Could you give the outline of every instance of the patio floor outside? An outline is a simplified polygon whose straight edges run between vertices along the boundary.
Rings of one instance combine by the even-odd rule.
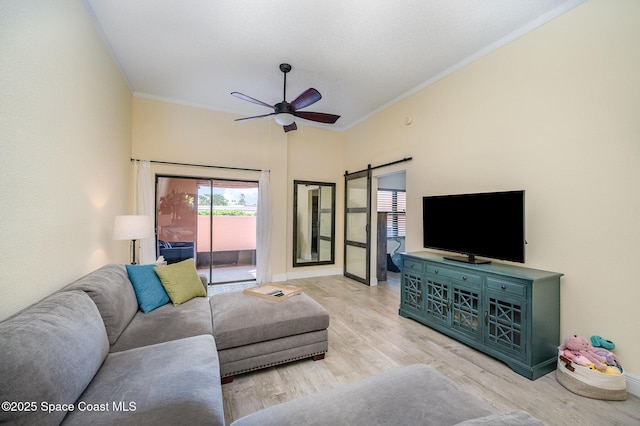
[[[209,284],[214,286],[227,283],[250,282],[255,283],[256,277],[256,265],[226,265],[224,266],[213,267],[211,270],[208,268],[198,268],[198,273],[207,276]]]

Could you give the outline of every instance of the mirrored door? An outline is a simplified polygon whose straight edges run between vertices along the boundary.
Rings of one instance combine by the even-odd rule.
[[[295,180],[293,196],[294,201],[293,222],[293,267],[333,264],[335,255],[334,231],[335,227],[335,183]]]

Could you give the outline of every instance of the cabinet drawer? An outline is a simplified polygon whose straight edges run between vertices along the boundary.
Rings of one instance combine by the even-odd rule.
[[[441,267],[436,265],[427,265],[427,273],[428,273],[445,277],[460,281],[476,284],[482,284],[482,277],[477,275],[469,274],[465,272]]]
[[[517,296],[524,297],[526,296],[526,286],[523,284],[512,282],[498,280],[491,278],[487,278],[487,289],[502,292]]]
[[[403,262],[403,269],[410,269],[414,271],[421,272],[424,270],[424,266],[423,262],[411,260],[412,259],[405,259]]]

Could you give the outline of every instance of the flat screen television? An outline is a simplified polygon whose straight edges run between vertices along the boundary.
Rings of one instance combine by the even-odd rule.
[[[524,208],[525,195],[523,190],[515,191],[433,196],[423,196],[423,237],[424,247],[461,254],[465,256],[445,256],[446,259],[474,263],[487,263],[491,261],[475,258],[478,256],[523,263],[525,256],[525,219]]]

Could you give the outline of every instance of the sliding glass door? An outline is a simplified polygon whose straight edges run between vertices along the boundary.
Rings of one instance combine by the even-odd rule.
[[[194,258],[199,273],[207,275],[210,284],[214,284],[255,280],[256,272],[256,222],[257,216],[258,182],[190,177],[156,176],[156,215],[158,250],[158,256],[163,256],[167,263],[174,263],[189,258]]]

